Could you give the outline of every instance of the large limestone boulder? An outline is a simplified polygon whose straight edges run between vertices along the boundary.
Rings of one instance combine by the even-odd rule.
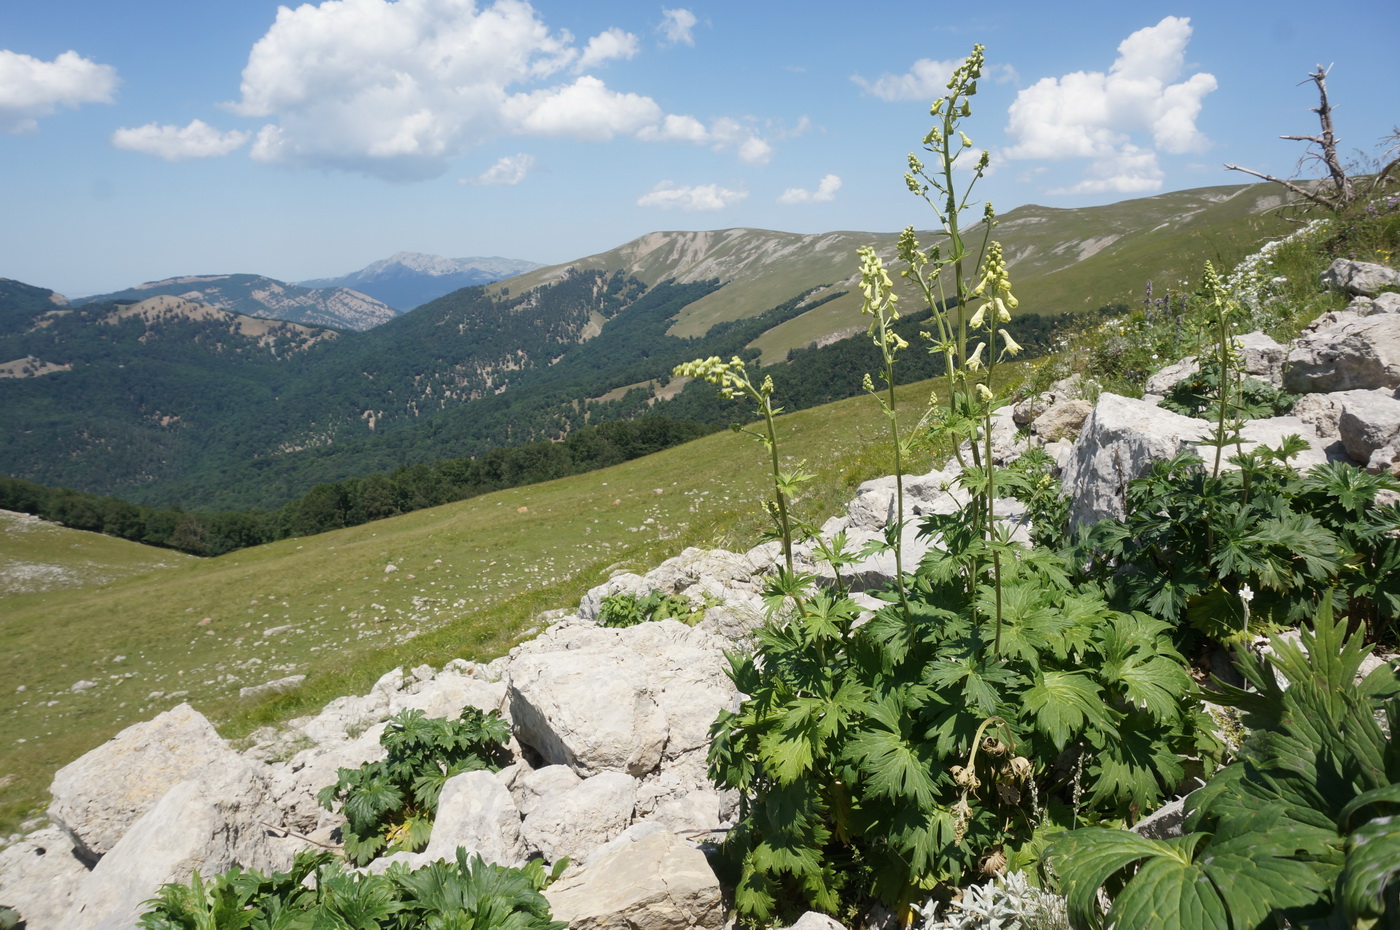
[[[1400,315],[1388,313],[1362,317],[1344,312],[1324,316],[1333,318],[1298,339],[1284,367],[1283,382],[1285,389],[1295,393],[1334,392],[1360,389],[1395,388],[1400,385]]]
[[[515,867],[524,863],[527,851],[521,835],[521,816],[507,787],[496,773],[483,770],[464,773],[448,780],[443,787],[429,843],[420,855],[423,862],[441,859],[451,861],[459,847],[480,855],[485,861]]]
[[[520,743],[547,764],[566,764],[583,778],[612,770],[642,777],[663,762],[708,744],[708,727],[720,709],[736,702],[736,693],[723,671],[726,640],[672,620],[648,622],[623,630],[598,628],[584,622],[565,620],[532,641],[513,649],[506,674],[512,715]]]
[[[0,903],[15,909],[26,922],[27,930],[58,930],[63,927],[62,918],[70,906],[75,890],[88,875],[88,867],[73,854],[71,837],[57,827],[46,827],[28,835],[0,851]]]
[[[1343,406],[1337,423],[1342,441],[1350,457],[1376,473],[1393,473],[1400,454],[1400,399],[1383,392],[1352,392]]]
[[[1104,392],[1083,426],[1061,478],[1064,489],[1071,499],[1071,521],[1076,525],[1125,516],[1125,495],[1128,482],[1145,474],[1152,462],[1169,458],[1199,442],[1210,431],[1210,424],[1161,409],[1144,401]]]
[[[1222,458],[1222,469],[1233,469],[1237,467],[1226,460],[1238,453],[1250,453],[1262,444],[1277,450],[1288,436],[1296,435],[1308,443],[1309,447],[1291,458],[1288,463],[1296,470],[1304,471],[1314,466],[1324,464],[1335,458],[1347,458],[1337,450],[1333,450],[1325,438],[1321,436],[1313,424],[1297,416],[1282,416],[1246,421],[1240,431],[1240,442],[1225,445]],[[1199,445],[1196,450],[1207,463],[1212,462],[1215,454],[1215,446]]]
[[[60,927],[99,930],[131,930],[147,901],[167,882],[187,883],[195,870],[208,877],[238,866],[268,871],[288,868],[295,845],[280,838],[280,832],[268,826],[277,822],[278,812],[268,801],[259,780],[249,777],[238,779],[225,770],[208,772],[208,778],[178,782],[138,818],[79,885]]]
[[[1080,399],[1071,399],[1057,402],[1049,407],[1031,423],[1032,432],[1046,442],[1076,437],[1093,408],[1088,401]]]
[[[653,824],[638,824],[603,849],[583,868],[566,872],[560,880],[544,891],[556,919],[569,922],[571,930],[686,930],[690,928],[720,928],[724,922],[724,908],[718,882],[703,853],[683,842],[679,837]]]
[[[637,780],[621,772],[605,772],[580,781],[569,789],[539,797],[524,820],[522,831],[525,844],[539,853],[550,863],[566,857],[579,864],[586,862],[591,852],[621,834],[631,823],[637,795]]]
[[[1335,260],[1321,276],[1322,285],[1341,289],[1350,294],[1374,297],[1383,289],[1400,287],[1400,272],[1387,266],[1375,263],[1363,262],[1339,258]]]
[[[133,725],[57,772],[51,787],[50,819],[71,835],[80,854],[94,861],[112,849],[131,825],[157,803],[176,784],[223,770],[245,771],[251,764],[223,742],[209,722],[188,704],[182,704],[148,721]]]

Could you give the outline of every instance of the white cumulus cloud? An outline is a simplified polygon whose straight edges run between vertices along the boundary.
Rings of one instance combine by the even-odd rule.
[[[834,174],[828,174],[821,178],[815,191],[811,191],[801,188],[788,188],[778,198],[779,203],[787,205],[827,202],[834,200],[836,193],[842,185],[841,178]]]
[[[17,134],[35,132],[38,118],[50,115],[60,107],[76,108],[84,103],[111,103],[119,81],[114,67],[94,62],[69,49],[49,61],[0,48],[0,131]]]
[[[941,61],[930,59],[919,59],[903,74],[885,73],[873,80],[857,75],[852,75],[851,80],[871,95],[889,102],[904,101],[917,101],[927,103],[945,94],[947,84],[956,68],[962,63],[963,59]],[[1015,79],[1015,71],[1010,66],[992,66],[984,68],[984,77],[998,82]]]
[[[658,29],[669,43],[676,44],[694,45],[693,29],[699,19],[688,9],[680,8],[678,9],[663,9],[663,20]]]
[[[1136,193],[1159,189],[1162,178],[1156,153],[1179,154],[1204,150],[1210,143],[1195,125],[1205,96],[1218,88],[1214,75],[1199,72],[1182,81],[1186,47],[1192,32],[1189,18],[1168,16],[1155,25],[1136,31],[1118,45],[1118,55],[1108,72],[1076,72],[1056,78],[1046,77],[1021,91],[1009,109],[1008,133],[1015,142],[998,154],[1010,159],[1093,159],[1084,183],[1066,190]]]
[[[616,28],[612,28],[590,39],[579,59],[577,70],[585,70],[609,60],[633,58],[639,52],[639,44],[636,36]]]
[[[689,186],[679,186],[668,180],[660,183],[636,201],[639,206],[688,211],[717,211],[741,202],[748,196],[747,191],[724,188],[716,184]]]
[[[709,145],[716,153],[733,150],[741,160],[749,164],[767,164],[774,149],[752,126],[733,118],[723,117],[713,120],[709,126],[694,117],[668,114],[656,123],[642,128],[637,134],[638,138],[648,141],[675,141]]]
[[[482,186],[512,186],[522,182],[534,165],[535,160],[532,155],[522,153],[502,157],[488,170],[473,178],[462,179],[460,183]]]
[[[1122,150],[1092,161],[1083,180],[1076,184],[1047,191],[1052,194],[1111,193],[1150,193],[1158,190],[1162,187],[1164,175],[1155,152],[1128,144]]]
[[[637,37],[614,27],[597,34],[580,48],[566,30],[552,31],[525,0],[392,0],[325,0],[280,8],[275,22],[253,47],[242,76],[241,97],[230,106],[238,114],[266,119],[250,150],[255,160],[351,171],[397,180],[420,180],[442,175],[452,160],[485,141],[504,136],[547,136],[602,142],[620,135],[672,140],[693,129],[688,117],[672,117],[649,95],[617,91],[584,71],[608,61],[634,57],[640,48]],[[731,145],[740,158],[766,160],[765,144],[744,138]]]
[[[112,133],[111,144],[117,148],[153,155],[171,162],[194,158],[216,157],[226,155],[243,145],[250,137],[249,133],[236,131],[220,132],[202,121],[196,119],[184,127],[152,123],[134,128],[121,128]]]
[[[571,84],[510,96],[500,109],[508,125],[517,133],[569,137],[593,141],[605,141],[618,134],[636,133],[658,122],[664,116],[659,106],[649,97],[610,91],[601,80],[585,74]]]

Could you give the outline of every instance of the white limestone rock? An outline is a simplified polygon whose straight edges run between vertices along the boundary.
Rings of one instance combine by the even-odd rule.
[[[621,772],[604,772],[578,782],[572,788],[539,797],[522,824],[522,837],[527,847],[540,853],[548,863],[567,857],[577,864],[585,863],[593,850],[616,837],[631,823],[637,796],[637,780]]]
[[[1362,317],[1345,312],[1324,315],[1316,329],[1297,339],[1284,367],[1283,382],[1285,388],[1294,393],[1334,392],[1360,389],[1395,388],[1400,385],[1400,315],[1389,313]]]
[[[69,908],[76,888],[90,874],[87,866],[74,854],[72,839],[60,828],[49,826],[29,834],[0,852],[0,902],[15,909],[26,922],[27,930],[66,930],[61,920]]]
[[[143,902],[153,897],[161,885],[172,882],[186,883],[196,869],[204,876],[213,876],[236,866],[268,872],[289,867],[296,843],[279,838],[279,832],[266,826],[280,819],[257,778],[238,779],[230,770],[207,772],[209,778],[183,781],[175,785],[137,819],[80,884],[60,927],[99,930],[131,930],[143,910]]]
[[[666,830],[658,830],[629,835],[597,855],[582,869],[570,871],[544,892],[556,919],[569,922],[571,930],[688,930],[693,927],[717,930],[724,925],[724,910],[719,883],[703,854]]]
[[[524,863],[528,851],[521,835],[521,816],[508,789],[494,772],[479,770],[454,776],[444,784],[429,843],[419,855],[424,863],[440,859],[451,861],[460,847],[479,855],[488,862],[509,866],[518,866]]]
[[[1382,289],[1400,287],[1400,273],[1393,268],[1379,264],[1338,258],[1321,276],[1321,281],[1324,286],[1341,289],[1350,294],[1375,297]]]
[[[157,803],[174,785],[224,768],[242,769],[250,765],[221,739],[210,723],[188,704],[182,704],[156,717],[124,729],[113,738],[56,772],[51,788],[50,819],[71,835],[80,854],[93,861],[111,850],[130,826]]]
[[[1125,514],[1125,495],[1128,482],[1145,474],[1152,462],[1169,458],[1195,444],[1208,433],[1211,425],[1204,421],[1182,416],[1141,401],[1106,392],[1102,394],[1075,443],[1061,480],[1071,500],[1071,522],[1076,525],[1108,518],[1121,519]]]

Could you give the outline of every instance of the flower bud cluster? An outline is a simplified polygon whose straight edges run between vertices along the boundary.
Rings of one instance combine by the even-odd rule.
[[[729,400],[742,393],[755,393],[746,375],[744,362],[736,355],[727,363],[715,355],[705,359],[699,359],[676,366],[673,371],[673,376],[696,378],[718,386],[723,397]],[[771,393],[772,387],[771,379],[766,379],[760,392],[764,397]]]

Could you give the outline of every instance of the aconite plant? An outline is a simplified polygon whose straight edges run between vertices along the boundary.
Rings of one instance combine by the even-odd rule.
[[[854,920],[875,901],[894,907],[907,922],[915,903],[948,894],[969,880],[1035,865],[1047,836],[1066,827],[1129,816],[1156,803],[1184,776],[1183,758],[1213,746],[1193,702],[1194,686],[1164,624],[1144,614],[1112,611],[1096,593],[1076,590],[1058,552],[1027,549],[995,515],[995,500],[1027,488],[1023,471],[997,468],[991,444],[995,365],[1020,349],[1007,328],[1016,305],[990,205],[972,207],[971,192],[989,162],[964,131],[983,66],[983,48],[977,45],[930,110],[936,123],[923,141],[925,157],[909,156],[908,188],[933,208],[944,235],[925,248],[909,228],[900,236],[897,257],[930,314],[924,347],[944,358],[946,400],[934,397],[915,432],[930,432],[955,449],[969,503],[951,517],[926,519],[921,529],[942,539],[911,573],[903,561],[903,487],[896,482],[896,524],[863,552],[893,551],[901,571],[884,607],[864,619],[838,574],[850,557],[831,546],[813,545],[814,558],[828,560],[838,578],[830,591],[796,570],[793,551],[800,523],[790,513],[795,476],[780,472],[771,382],[753,386],[740,361],[700,360],[675,370],[754,399],[764,419],[763,439],[772,464],[774,499],[767,505],[783,544],[785,567],[768,587],[769,622],[756,634],[756,653],[731,656],[730,676],[747,698],[736,711],[722,711],[711,731],[710,778],[740,795],[740,819],[723,846],[738,873],[734,905],[746,919],[768,922],[814,908]],[[873,249],[860,251],[863,303],[883,369],[865,382],[887,420],[901,473],[908,464],[911,435],[901,432],[892,390],[898,353],[909,347],[891,328],[899,300],[883,260]],[[969,210],[981,212],[978,223],[963,222]],[[956,163],[976,158],[967,174]]]

